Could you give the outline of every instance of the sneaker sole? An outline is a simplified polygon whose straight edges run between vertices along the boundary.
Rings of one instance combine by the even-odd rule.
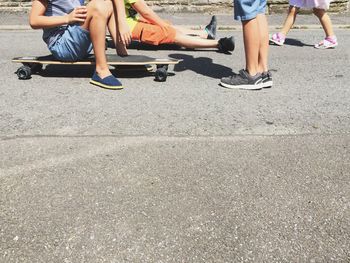
[[[284,43],[280,43],[271,39],[270,40],[269,39],[270,43],[280,46],[283,46]]]
[[[333,44],[335,45],[327,46],[328,47],[322,46],[314,46],[314,48],[319,49],[333,49],[337,46],[339,45],[337,44]]]
[[[269,81],[262,83],[262,88],[271,88],[273,84],[273,83],[272,79],[271,81]]]
[[[262,85],[263,84],[251,85],[239,85],[239,86],[227,84],[222,82],[220,82],[220,85],[226,88],[230,89],[234,89],[251,90],[259,90],[263,88]]]
[[[91,79],[90,80],[90,84],[92,84],[101,88],[112,90],[118,90],[123,89],[123,86],[111,86],[105,85],[101,83],[95,81]]]

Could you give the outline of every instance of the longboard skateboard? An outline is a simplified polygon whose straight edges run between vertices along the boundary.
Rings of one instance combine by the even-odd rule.
[[[166,81],[167,76],[168,66],[178,64],[180,60],[169,58],[164,59],[156,58],[140,55],[130,55],[125,57],[121,57],[115,54],[107,54],[107,64],[114,66],[143,66],[154,65],[156,66],[155,77],[155,81]],[[95,59],[94,55],[91,55],[87,58],[83,60],[72,62],[66,62],[55,59],[51,54],[47,56],[41,56],[37,57],[33,56],[23,57],[17,57],[12,59],[12,62],[17,63],[22,63],[23,65],[17,69],[16,73],[19,79],[25,80],[30,78],[33,73],[37,73],[41,71],[44,65],[95,65]]]

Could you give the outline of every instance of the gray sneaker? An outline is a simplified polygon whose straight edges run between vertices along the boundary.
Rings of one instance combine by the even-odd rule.
[[[212,17],[210,22],[205,28],[205,30],[207,33],[208,34],[207,39],[214,39],[216,38],[217,24],[217,20],[215,15],[213,16]]]
[[[233,76],[222,78],[220,84],[224,87],[232,89],[240,89],[253,90],[257,90],[262,89],[262,75],[259,73],[254,76],[249,75],[249,73],[245,70],[243,69],[239,71],[239,74],[234,74]]]
[[[267,71],[262,73],[262,88],[271,88],[273,84],[272,75],[270,71],[269,70]]]
[[[218,43],[218,47],[219,51],[223,52],[224,53],[228,53],[232,51],[234,51],[235,47],[235,41],[233,36],[229,37],[226,37],[219,39]]]

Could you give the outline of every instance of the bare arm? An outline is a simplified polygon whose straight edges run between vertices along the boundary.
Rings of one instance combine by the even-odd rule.
[[[126,21],[126,17],[125,10],[124,0],[113,0],[114,5],[117,11],[117,18],[118,28],[120,39],[121,40],[117,42],[121,42],[125,46],[131,43],[131,34],[130,29]]]
[[[163,27],[167,26],[168,24],[162,19],[146,4],[144,0],[138,0],[137,2],[133,4],[133,8],[146,20],[153,24]]]
[[[46,0],[35,0],[32,2],[32,6],[30,14],[29,19],[30,26],[34,29],[49,28],[55,27],[67,24],[78,22],[84,22],[86,18],[87,13],[87,9],[84,5],[76,8],[69,14],[62,16],[46,16],[44,15],[47,8],[47,4]]]

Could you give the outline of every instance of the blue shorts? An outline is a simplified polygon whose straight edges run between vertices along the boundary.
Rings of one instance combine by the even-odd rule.
[[[78,25],[72,24],[74,25],[68,25],[66,29],[63,33],[49,48],[50,51],[55,58],[62,61],[75,61],[83,59],[88,56],[92,49],[92,44],[89,32]]]
[[[237,20],[244,21],[253,19],[259,14],[265,14],[265,12],[267,1],[265,0],[234,0],[234,19]]]

